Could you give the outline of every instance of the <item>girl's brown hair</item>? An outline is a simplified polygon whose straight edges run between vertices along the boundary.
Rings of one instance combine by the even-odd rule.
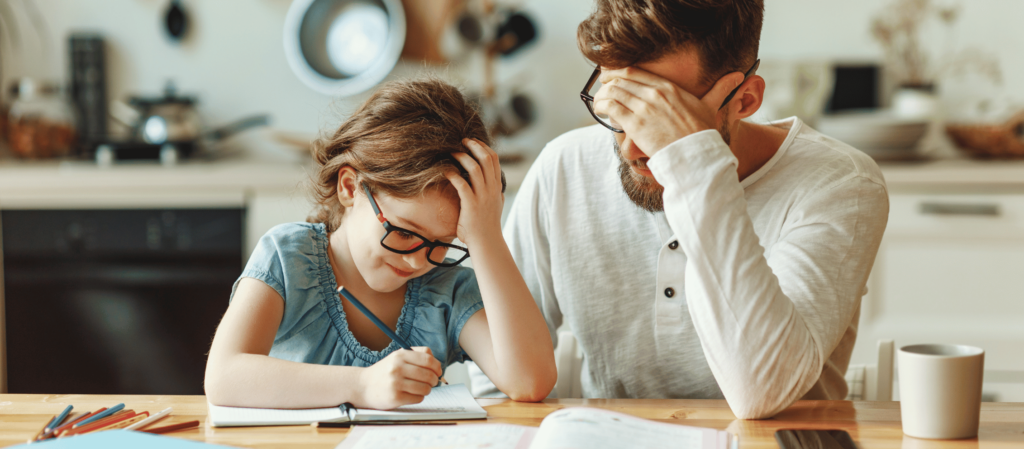
[[[338,173],[341,168],[349,165],[358,173],[359,181],[375,192],[382,192],[398,198],[412,198],[422,194],[429,188],[449,185],[445,173],[453,169],[463,173],[463,169],[450,154],[454,152],[469,153],[461,141],[470,137],[491,146],[489,134],[476,109],[456,87],[436,79],[390,82],[380,86],[330,137],[322,137],[313,144],[312,153],[318,166],[312,176],[312,191],[315,209],[307,221],[324,223],[330,231],[337,230],[345,210],[337,198]]]

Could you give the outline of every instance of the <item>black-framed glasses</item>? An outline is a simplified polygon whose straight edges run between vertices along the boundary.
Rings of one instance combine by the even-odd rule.
[[[600,66],[597,66],[580,93],[580,97],[587,107],[591,115],[601,124],[610,130],[617,133],[625,133],[622,129],[617,128],[607,115],[596,113],[593,106],[594,100],[593,96],[600,87],[597,82],[601,71]],[[744,76],[744,82],[755,73],[761,60],[757,59]],[[741,82],[725,99],[719,109],[721,109],[731,101],[743,83]]]
[[[414,232],[391,224],[383,215],[368,186],[364,184],[363,187],[372,208],[377,218],[382,224],[386,232],[380,243],[386,249],[399,254],[411,254],[426,248],[427,254],[427,259],[431,264],[442,267],[451,267],[459,264],[469,257],[469,252],[467,248],[442,242],[430,240]]]

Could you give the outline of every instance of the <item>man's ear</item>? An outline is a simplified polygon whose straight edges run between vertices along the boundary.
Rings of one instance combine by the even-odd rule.
[[[361,191],[361,187],[358,179],[357,172],[351,166],[343,166],[338,173],[338,181],[336,191],[339,202],[342,206],[348,208],[353,206],[355,198]]]
[[[735,97],[738,101],[739,107],[734,116],[737,119],[743,119],[748,117],[757,112],[762,104],[764,92],[766,87],[764,79],[756,74],[747,79],[740,88]]]

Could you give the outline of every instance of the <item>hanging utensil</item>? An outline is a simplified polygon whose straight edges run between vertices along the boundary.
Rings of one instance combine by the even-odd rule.
[[[188,29],[188,17],[183,6],[179,0],[172,0],[165,14],[165,20],[166,30],[171,38],[176,41],[180,41],[184,36]]]

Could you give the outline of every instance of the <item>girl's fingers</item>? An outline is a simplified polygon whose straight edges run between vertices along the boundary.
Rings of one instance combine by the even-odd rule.
[[[460,162],[470,176],[470,182],[474,192],[479,190],[486,185],[485,182],[483,170],[481,167],[473,157],[466,153],[455,152],[451,154]]]
[[[494,178],[500,183],[500,176],[501,170],[499,158],[496,152],[490,147],[488,145],[477,139],[471,139],[471,141],[475,142],[479,145],[490,155],[493,162],[494,173],[498,177]]]
[[[418,403],[422,401],[422,397],[430,394],[433,385],[413,380],[407,379],[399,382],[398,387],[401,391],[411,395],[420,396],[418,399],[409,403]]]
[[[432,386],[437,384],[439,377],[436,373],[431,370],[421,367],[413,365],[406,365],[402,367],[402,376],[409,380],[411,380]]]
[[[445,173],[446,178],[447,178],[459,194],[461,200],[466,200],[469,196],[473,194],[472,188],[470,185],[458,172],[451,171]]]
[[[473,155],[481,167],[485,181],[489,185],[493,185],[494,176],[497,166],[497,154],[491,149],[475,139],[464,139],[463,144]]]
[[[414,349],[413,351],[404,351],[403,358],[402,360],[409,364],[433,371],[439,378],[442,374],[440,363],[432,354],[419,350]]]

